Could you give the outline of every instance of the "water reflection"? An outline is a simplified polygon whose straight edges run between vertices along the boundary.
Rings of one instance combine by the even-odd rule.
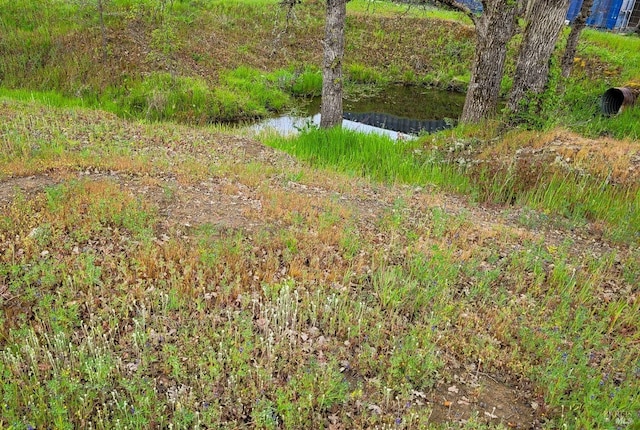
[[[283,135],[288,135],[295,134],[302,130],[311,126],[319,126],[320,122],[320,114],[316,114],[311,117],[284,116],[268,119],[258,124],[253,125],[250,129],[256,133],[267,130],[273,130]],[[404,140],[417,137],[410,134],[385,129],[354,121],[343,119],[342,127],[346,129],[367,133],[375,133],[381,135],[387,136],[395,140]]]
[[[464,101],[464,94],[415,87],[391,86],[372,96],[344,100],[343,128],[384,135],[394,139],[409,139],[421,132],[430,133],[450,127],[460,115]],[[307,127],[320,124],[320,98],[315,98],[308,104],[305,112],[299,116],[284,116],[268,119],[250,128],[257,132],[268,129],[273,129],[284,135],[298,132]]]
[[[452,122],[447,120],[419,120],[408,118],[399,117],[385,113],[371,112],[362,113],[350,112],[344,112],[343,118],[349,120],[379,128],[385,129],[408,134],[418,134],[422,132],[431,133],[451,127]]]
[[[398,117],[419,120],[439,120],[447,118],[456,120],[461,115],[465,99],[465,93],[446,91],[416,86],[409,86],[393,85],[384,88],[375,94],[357,97],[347,94],[343,102],[345,112],[363,113],[370,112],[384,113]],[[306,114],[313,115],[320,112],[320,97],[314,99],[309,103]]]

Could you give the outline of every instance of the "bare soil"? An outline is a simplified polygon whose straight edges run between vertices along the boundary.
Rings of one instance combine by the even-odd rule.
[[[333,182],[320,174],[310,180],[300,182],[277,175],[258,181],[231,175],[212,176],[200,181],[185,181],[169,173],[149,173],[139,174],[129,171],[100,171],[97,167],[81,170],[55,169],[41,174],[25,176],[8,176],[1,180],[0,205],[8,205],[18,193],[27,197],[42,192],[44,188],[72,179],[115,182],[122,188],[154,205],[162,219],[160,237],[165,232],[179,230],[187,236],[192,228],[206,224],[224,231],[229,229],[249,232],[267,229],[280,223],[276,212],[268,209],[269,202],[265,197],[284,193],[293,201],[311,208],[335,203],[349,210],[361,230],[376,234],[377,222],[393,209],[395,199],[400,195],[406,198],[408,224],[419,223],[424,217],[425,209],[437,207],[450,215],[465,218],[465,237],[444,237],[444,241],[462,252],[478,243],[495,242],[505,255],[521,247],[524,241],[539,241],[551,246],[557,246],[569,238],[575,244],[570,251],[578,255],[603,255],[614,249],[624,252],[621,247],[606,242],[589,227],[578,231],[553,228],[546,225],[535,228],[523,226],[519,220],[519,209],[504,207],[471,204],[463,197],[445,194],[433,189],[378,186],[362,182],[348,188],[344,179]],[[446,358],[450,364],[452,378],[440,381],[431,392],[414,392],[414,407],[429,405],[432,411],[431,420],[437,422],[462,423],[474,416],[492,423],[501,423],[511,428],[538,428],[546,413],[544,402],[538,398],[527,381],[502,373],[485,373],[479,363],[460,363],[455,353]],[[217,157],[235,159],[239,167],[257,163],[261,166],[288,166],[289,170],[303,167],[286,155],[273,150],[249,138],[220,135],[205,135],[211,144],[205,153],[213,149]],[[601,147],[598,142],[571,137],[572,150],[579,152]],[[626,293],[613,284],[602,290],[603,298]],[[626,179],[635,174],[635,154],[630,152]],[[137,136],[141,134],[134,126],[127,130]],[[173,156],[179,158],[181,150],[176,146]],[[380,238],[381,246],[385,246],[386,238]]]

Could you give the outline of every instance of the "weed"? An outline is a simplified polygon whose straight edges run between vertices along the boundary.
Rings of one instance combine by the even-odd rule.
[[[347,73],[349,80],[356,83],[369,84],[381,84],[385,83],[382,74],[376,70],[365,65],[355,63],[357,64],[351,64],[347,66]],[[412,80],[407,81],[412,83]]]
[[[438,393],[435,384],[485,375],[505,381],[527,381],[539,411],[513,397],[509,402],[544,417],[550,427],[587,428],[630,427],[638,418],[638,248],[638,188],[623,175],[547,161],[501,162],[506,151],[540,143],[537,131],[515,131],[498,136],[497,124],[461,127],[415,141],[401,142],[336,130],[304,130],[298,138],[268,140],[307,162],[300,164],[245,139],[176,124],[139,124],[85,109],[119,99],[108,108],[126,117],[204,122],[266,115],[290,103],[289,94],[317,92],[319,70],[305,66],[315,54],[303,37],[288,42],[269,59],[254,59],[274,26],[264,0],[185,2],[112,0],[109,30],[136,24],[147,30],[166,24],[180,43],[168,48],[160,32],[148,40],[170,66],[174,58],[186,60],[173,73],[109,69],[107,78],[88,73],[81,89],[74,77],[93,62],[81,54],[71,62],[61,48],[59,31],[71,42],[86,30],[96,22],[88,7],[75,2],[0,2],[2,63],[3,86],[31,88],[3,93],[24,102],[2,100],[0,134],[0,362],[0,427],[191,428],[430,427],[437,400],[426,405],[423,397]],[[347,61],[361,80],[427,79],[445,86],[465,73],[470,48],[467,28],[451,22],[444,29],[431,21],[398,19],[405,6],[349,1],[352,57]],[[635,40],[585,32],[593,47],[581,46],[594,60],[582,65],[554,104],[559,108],[556,118],[588,134],[634,135],[634,111],[606,120],[596,114],[599,89],[634,74]],[[187,208],[201,186],[222,194],[217,212],[241,213],[232,228],[214,217],[208,223],[185,227],[172,210]],[[403,41],[414,23],[440,47],[427,62],[424,51],[403,53]],[[198,49],[182,35],[201,27],[227,42],[215,55]],[[298,13],[305,30],[292,26],[291,31],[314,40],[322,12],[319,2]],[[382,11],[374,39],[362,38],[367,4]],[[453,163],[445,148],[455,144],[454,157],[468,157],[495,147],[497,152],[477,163]],[[493,204],[477,207],[461,198],[440,195],[428,182]],[[481,409],[467,418],[466,428],[495,428]],[[197,58],[207,76],[194,78],[188,62]],[[519,224],[502,211],[506,205],[515,205]],[[584,78],[601,66],[605,79]],[[242,197],[248,194],[261,205],[243,206]],[[409,17],[431,12],[411,7]],[[246,32],[240,42],[234,38],[239,28]],[[358,51],[374,41],[377,50]],[[428,45],[410,42],[412,51]]]
[[[395,386],[407,383],[415,390],[420,390],[428,388],[435,383],[438,374],[438,370],[442,367],[442,363],[438,357],[437,350],[435,346],[425,336],[423,332],[415,331],[399,339],[393,349],[389,360],[390,366],[388,373],[391,385]]]
[[[335,405],[341,405],[347,401],[348,385],[339,371],[335,362],[321,366],[313,359],[289,379],[286,387],[277,391],[276,396],[277,413],[285,427],[312,427],[318,424],[319,414],[330,409]],[[306,395],[292,397],[291,393],[309,393]]]
[[[334,166],[338,169],[356,176],[364,176],[391,183],[395,182],[416,183],[434,182],[444,184],[447,180],[449,175],[454,176],[456,172],[443,169],[437,165],[427,165],[421,158],[412,156],[412,151],[420,146],[412,142],[397,143],[386,137],[373,135],[366,135],[351,131],[338,129],[331,130],[308,130],[295,137],[287,138],[278,137],[268,140],[268,144],[286,150],[303,159],[310,161],[319,166]]]

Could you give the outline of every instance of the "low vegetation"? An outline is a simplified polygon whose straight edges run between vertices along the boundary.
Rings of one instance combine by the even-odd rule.
[[[626,426],[636,420],[639,255],[636,238],[630,246],[595,241],[602,226],[578,214],[561,217],[549,198],[536,208],[490,210],[469,206],[435,191],[427,183],[440,181],[445,188],[479,189],[454,169],[439,167],[410,142],[399,157],[388,151],[388,164],[366,162],[371,147],[383,153],[399,143],[333,130],[330,141],[319,131],[301,135],[307,153],[291,150],[324,170],[306,167],[243,138],[171,125],[140,126],[96,112],[3,101],[3,209],[0,217],[2,309],[2,426],[145,427],[149,426],[299,428],[334,426],[355,427],[391,425],[408,428],[448,421],[446,410],[466,404],[457,421],[472,429],[485,424],[512,426],[563,425],[586,427]],[[492,398],[487,383],[523,387],[508,398]],[[614,217],[603,225],[637,230]],[[328,141],[348,144],[322,152]],[[611,213],[629,207],[625,202],[609,206]],[[575,183],[564,181],[556,186],[578,191]],[[309,142],[325,138],[312,155]],[[326,171],[336,167],[349,175]]]
[[[640,38],[586,31],[569,81],[552,80],[541,114],[452,129],[413,140],[398,141],[341,130],[302,129],[296,136],[250,135],[231,125],[289,109],[318,93],[322,2],[303,2],[287,25],[283,12],[264,0],[189,2],[106,0],[107,61],[103,62],[99,16],[89,1],[0,1],[0,361],[0,428],[332,428],[638,428],[640,365],[640,174],[638,108],[608,119],[599,114],[598,97],[605,88],[640,80]],[[464,90],[473,46],[469,24],[461,14],[387,3],[352,0],[349,7],[346,71],[352,96],[364,97],[374,87],[397,83]]]
[[[619,161],[620,165],[603,170],[589,166],[594,160],[595,155],[583,155],[583,159],[574,160],[577,150],[559,139],[557,148],[545,153],[540,149],[537,156],[535,146],[542,147],[543,142],[557,138],[553,135],[539,136],[518,132],[503,137],[499,147],[492,145],[486,148],[471,134],[452,141],[448,135],[425,139],[429,146],[422,140],[404,142],[400,145],[387,137],[366,135],[346,130],[319,130],[311,129],[293,137],[273,137],[265,142],[320,167],[330,167],[336,170],[386,183],[419,185],[430,183],[454,192],[471,195],[476,201],[486,203],[513,204],[530,207],[556,217],[562,217],[577,225],[583,225],[588,222],[598,222],[607,239],[621,242],[638,243],[640,220],[640,185],[638,181],[637,166],[624,153]],[[518,148],[523,154],[513,159],[509,145]],[[630,151],[638,151],[637,143],[625,146]],[[500,161],[500,154],[507,157]],[[570,140],[571,136],[566,134],[565,139]]]
[[[33,94],[57,92],[61,96],[51,100],[73,99],[84,105],[109,110],[123,117],[170,119],[193,123],[233,122],[266,115],[296,106],[295,96],[319,96],[321,47],[318,42],[323,30],[323,8],[321,2],[303,2],[288,21],[285,12],[267,1],[214,1],[206,4],[183,2],[133,2],[114,0],[105,2],[104,31],[107,43],[103,45],[98,12],[90,3],[50,2],[0,2],[2,50],[7,53],[0,68],[3,90],[30,90]],[[463,15],[425,7],[390,6],[359,0],[350,3],[347,73],[351,82],[370,85],[382,85],[390,83],[427,84],[461,89],[468,78],[468,67],[473,47],[472,33],[466,24],[457,24],[453,19],[464,19]],[[425,19],[432,24],[424,28]]]
[[[93,3],[60,1],[41,3],[35,2],[0,2],[0,29],[3,58],[0,68],[1,92],[23,91],[56,104],[79,104],[108,110],[127,118],[170,119],[194,124],[240,121],[290,109],[301,103],[295,96],[319,95],[320,72],[323,2],[312,1],[300,3],[288,20],[285,11],[264,0],[213,1],[208,3],[151,1],[137,2],[118,0],[105,1],[104,32],[106,44],[102,42],[103,29]],[[464,91],[469,80],[469,69],[473,51],[473,30],[464,14],[439,9],[362,0],[352,0],[349,4],[345,66],[348,82],[377,86],[390,84],[421,85]],[[574,73],[566,83],[561,81],[556,67],[541,113],[524,114],[514,120],[539,128],[561,126],[592,136],[638,137],[638,112],[631,110],[616,118],[602,118],[598,99],[607,88],[640,80],[639,60],[640,39],[587,30],[580,45]],[[504,94],[509,90],[510,77],[508,72],[503,83]]]

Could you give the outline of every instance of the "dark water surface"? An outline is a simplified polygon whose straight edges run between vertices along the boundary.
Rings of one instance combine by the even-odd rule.
[[[441,120],[447,118],[457,120],[461,114],[465,99],[464,93],[446,91],[414,86],[389,86],[373,96],[354,99],[344,98],[343,103],[344,112],[365,113],[383,113],[398,117],[420,120]],[[309,113],[314,114],[320,112],[321,99],[318,97],[309,104]]]
[[[345,128],[385,135],[395,139],[412,137],[422,131],[431,132],[448,127],[457,120],[461,113],[465,98],[464,94],[413,86],[390,86],[373,95],[345,98],[343,102],[344,117],[343,126]],[[255,131],[274,129],[283,134],[293,133],[311,124],[320,124],[320,107],[321,99],[317,97],[310,101],[301,114],[296,116],[288,115],[267,119],[251,127]]]

